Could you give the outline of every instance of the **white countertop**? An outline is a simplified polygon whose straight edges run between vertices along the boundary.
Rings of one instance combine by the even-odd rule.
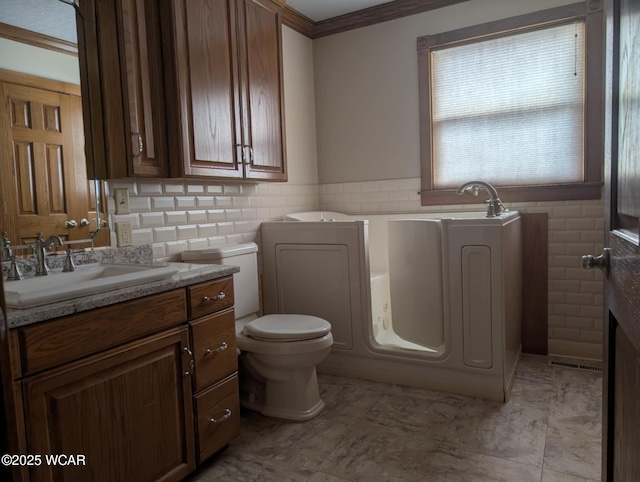
[[[162,263],[166,265],[175,266],[179,271],[172,277],[135,286],[119,289],[26,309],[7,309],[7,316],[9,328],[16,328],[34,323],[93,309],[179,288],[231,275],[239,271],[238,266],[228,265],[194,264],[187,263]]]

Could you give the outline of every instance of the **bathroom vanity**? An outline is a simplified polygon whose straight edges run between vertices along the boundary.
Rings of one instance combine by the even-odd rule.
[[[13,372],[13,386],[2,388],[13,390],[18,401],[15,416],[19,423],[18,445],[20,454],[41,455],[42,459],[16,472],[17,480],[48,481],[77,480],[107,481],[122,480],[181,480],[200,463],[228,444],[240,431],[234,312],[233,274],[238,269],[230,266],[176,264],[179,271],[172,278],[25,310],[10,310],[8,314],[10,355]],[[74,456],[76,464],[52,465],[46,463],[44,454]]]

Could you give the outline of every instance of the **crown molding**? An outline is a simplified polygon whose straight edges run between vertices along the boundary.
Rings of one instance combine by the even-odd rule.
[[[3,23],[0,23],[0,37],[1,37],[49,50],[70,55],[77,56],[78,52],[77,44],[42,34]]]
[[[464,2],[468,0],[396,0],[391,2],[321,21],[315,22],[288,6],[283,8],[283,23],[304,35],[313,39],[384,22]]]
[[[283,24],[310,38],[314,38],[315,28],[315,23],[310,19],[287,5],[282,10],[282,20]]]

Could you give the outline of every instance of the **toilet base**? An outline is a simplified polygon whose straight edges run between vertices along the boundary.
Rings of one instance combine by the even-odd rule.
[[[249,361],[254,355],[243,353],[239,360],[240,382],[240,403],[243,408],[258,412],[265,416],[294,421],[308,421],[320,414],[326,405],[320,398],[315,367],[310,367],[284,372],[273,373],[263,367],[258,368]],[[265,377],[267,373],[269,378]]]
[[[262,410],[259,410],[262,415],[282,419],[296,421],[307,421],[312,419],[319,415],[325,407],[325,404],[320,398],[317,403],[310,409],[303,411],[294,411],[273,407],[263,407]]]

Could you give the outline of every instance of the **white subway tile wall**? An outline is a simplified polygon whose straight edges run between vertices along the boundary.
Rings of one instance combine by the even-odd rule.
[[[405,179],[313,185],[278,183],[240,184],[179,181],[110,181],[107,188],[110,227],[117,222],[128,221],[132,223],[132,237],[134,245],[152,243],[154,261],[177,261],[183,251],[239,242],[259,241],[260,222],[278,219],[288,213],[321,209],[354,214],[369,213],[483,211],[481,201],[464,205],[421,207],[418,193],[420,179]],[[507,207],[525,212],[545,212],[549,214],[549,255],[548,259],[549,293],[549,354],[582,358],[600,358],[602,353],[603,297],[603,279],[600,272],[582,270],[580,264],[581,254],[597,254],[602,251],[604,239],[603,201],[567,201],[561,202],[511,203]],[[109,194],[117,187],[129,188],[131,214],[115,215],[115,206]],[[115,232],[112,232],[112,246],[116,245]]]
[[[586,201],[507,203],[508,208],[528,213],[545,212],[549,215],[548,290],[548,346],[550,354],[571,357],[600,359],[602,355],[603,323],[603,277],[600,271],[586,271],[581,268],[581,255],[586,254],[598,254],[602,252],[604,240],[604,206],[602,200]],[[321,210],[356,214],[375,213],[483,211],[481,201],[465,205],[420,207],[420,178],[396,180],[325,184],[319,186]]]
[[[198,249],[232,243],[254,241],[259,243],[259,229],[262,221],[275,220],[290,212],[319,210],[319,185],[277,184],[240,184],[174,180],[168,181],[136,180],[108,181],[106,190],[110,227],[118,222],[129,221],[132,225],[133,245],[152,244],[154,261],[178,261],[183,250]],[[114,188],[127,188],[129,192],[131,213],[126,215],[115,215],[115,205],[111,194]],[[112,231],[112,245],[116,246],[115,232]]]

